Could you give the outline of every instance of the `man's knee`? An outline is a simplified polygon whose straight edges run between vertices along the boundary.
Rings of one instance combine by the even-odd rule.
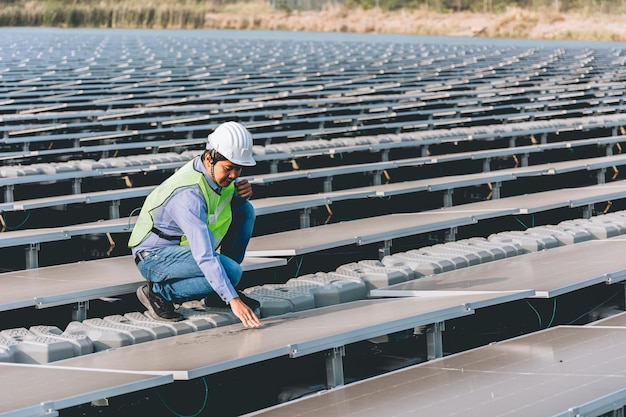
[[[236,286],[241,280],[243,272],[241,265],[234,260],[224,255],[220,255],[220,259],[225,271],[228,278],[233,286]]]
[[[233,204],[231,208],[232,212],[233,220],[236,220],[240,222],[254,222],[256,217],[255,211],[253,205],[249,201],[245,200],[239,204]]]

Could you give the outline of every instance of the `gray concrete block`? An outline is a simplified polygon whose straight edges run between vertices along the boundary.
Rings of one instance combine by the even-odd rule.
[[[175,335],[191,333],[197,330],[186,321],[174,322],[170,322],[158,321],[139,312],[131,312],[124,314],[124,317],[134,323],[156,323],[162,326],[169,328],[171,332]]]
[[[381,263],[381,266],[375,266],[374,264],[368,263],[355,262],[339,266],[334,272],[339,275],[349,272],[355,272],[367,286],[368,290],[385,287],[398,283],[407,281],[409,276],[414,276],[415,275],[412,270],[410,275],[399,267],[394,268],[388,267]]]
[[[39,326],[32,326],[28,329],[33,333],[40,336],[63,340],[71,343],[74,349],[74,356],[79,356],[95,352],[94,351],[94,347],[92,342],[86,334],[72,334],[71,332],[63,331],[55,326],[37,325]]]
[[[21,363],[36,363],[41,364],[74,357],[74,347],[69,341],[37,335],[25,328],[10,329],[4,330],[0,333],[6,337],[14,340],[17,344],[14,350],[14,362]]]

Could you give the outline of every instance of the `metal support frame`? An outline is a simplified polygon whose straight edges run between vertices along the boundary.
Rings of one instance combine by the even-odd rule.
[[[111,156],[111,152],[107,149],[106,149],[102,151],[101,158],[109,158]]]
[[[500,199],[501,194],[500,193],[501,188],[502,184],[500,181],[496,181],[492,186],[492,199]]]
[[[13,202],[14,200],[14,193],[15,185],[11,184],[5,186],[4,195],[4,201],[7,202]]]
[[[458,230],[457,227],[452,227],[448,229],[448,230],[445,234],[445,241],[448,242],[452,242],[456,241],[456,235]]]
[[[87,313],[89,308],[89,302],[88,300],[86,301],[81,301],[77,303],[72,312],[72,320],[80,322],[84,321],[87,317]]]
[[[324,181],[323,187],[323,191],[327,193],[330,192],[332,192],[332,181],[333,177],[332,176],[328,176]]]
[[[270,173],[277,173],[278,171],[278,160],[272,160],[270,163]]]
[[[113,200],[110,202],[109,209],[109,218],[112,219],[116,219],[120,218],[120,200]]]
[[[381,180],[381,176],[383,172],[384,171],[378,170],[374,172],[373,179],[373,185],[378,186],[376,185],[381,185],[382,181]]]
[[[597,184],[603,184],[607,181],[605,181],[606,173],[606,167],[605,169],[604,167],[600,169],[596,175],[597,180]]]
[[[38,268],[38,253],[40,249],[40,243],[29,244],[29,245],[26,249],[26,256],[25,261],[26,265],[26,269],[33,269]]]
[[[80,194],[81,192],[81,190],[82,178],[74,178],[72,184],[72,190],[73,194]]]
[[[339,346],[341,347],[336,347],[326,352],[326,363],[327,385],[328,388],[333,388],[339,386],[344,385],[343,358],[345,355],[345,346]]]
[[[443,357],[443,350],[442,333],[445,329],[445,322],[437,322],[431,325],[427,326],[426,332],[427,350],[427,359],[430,360]]]
[[[422,157],[426,157],[428,156],[429,146],[427,145],[423,145],[421,148],[421,155]]]
[[[583,218],[588,219],[589,219],[593,216],[594,210],[594,206],[593,204],[589,204],[583,208]]]
[[[378,250],[379,254],[379,260],[382,260],[383,257],[391,255],[391,250],[392,242],[391,238],[383,241],[383,246]]]
[[[381,160],[382,162],[386,162],[389,161],[389,153],[390,153],[389,149],[383,149],[381,153]]]
[[[454,191],[454,189],[449,189],[445,191],[443,198],[443,206],[446,207],[452,207],[453,203],[453,199],[452,198]]]
[[[521,166],[523,167],[527,167],[529,163],[529,155],[530,154],[526,153],[522,155],[521,160]]]
[[[301,211],[300,216],[300,228],[309,228],[310,226],[310,218],[311,208],[305,208]]]
[[[483,162],[483,172],[490,172],[491,170],[490,168],[491,158],[485,158]]]

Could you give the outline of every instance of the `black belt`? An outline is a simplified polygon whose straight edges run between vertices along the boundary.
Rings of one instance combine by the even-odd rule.
[[[147,251],[141,251],[136,254],[134,259],[136,264],[139,264],[142,260],[143,262],[144,258],[148,256],[151,252]]]

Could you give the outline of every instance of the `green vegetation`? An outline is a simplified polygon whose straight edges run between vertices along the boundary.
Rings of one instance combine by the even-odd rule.
[[[172,27],[183,28],[200,28],[205,26],[205,15],[211,8],[202,3],[195,1],[163,1],[159,2],[129,1],[82,1],[60,0],[38,1],[2,0],[0,14],[0,26],[40,26],[63,27],[117,27],[162,28]]]

